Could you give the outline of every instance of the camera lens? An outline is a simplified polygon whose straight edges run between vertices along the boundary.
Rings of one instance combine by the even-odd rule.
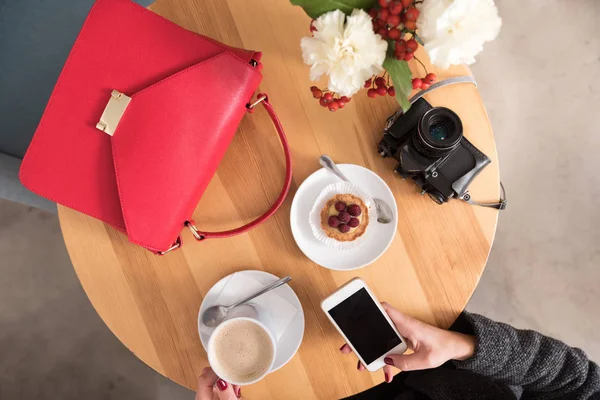
[[[441,123],[437,123],[435,124],[430,126],[429,129],[429,133],[433,139],[433,140],[438,141],[442,141],[447,139],[449,134],[447,126]]]
[[[463,135],[462,123],[458,115],[451,110],[443,107],[436,107],[429,110],[423,115],[419,121],[418,128],[413,136],[413,142],[417,150],[423,154],[430,157],[441,157],[447,154],[453,150],[458,146]]]

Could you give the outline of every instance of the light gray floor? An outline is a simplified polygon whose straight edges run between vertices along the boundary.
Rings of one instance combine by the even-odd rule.
[[[467,309],[525,328],[533,328],[562,339],[587,351],[593,359],[600,361],[600,343],[598,339],[600,291],[600,214],[596,207],[600,194],[600,28],[600,0],[563,1],[559,0],[531,1],[503,0],[498,2],[505,26],[498,41],[487,45],[473,69],[495,130],[501,163],[502,178],[510,195],[510,207],[501,216],[494,246],[486,271]],[[81,289],[64,248],[56,216],[0,199],[0,399],[89,399],[133,400],[138,399],[193,399],[193,394],[153,372],[120,344],[98,317]]]

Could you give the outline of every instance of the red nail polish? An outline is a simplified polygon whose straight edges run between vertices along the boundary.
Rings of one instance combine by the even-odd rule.
[[[217,387],[222,391],[226,390],[228,386],[227,382],[221,379],[218,379],[216,383],[217,383]]]
[[[241,388],[238,388],[236,396],[237,398],[241,398]]]
[[[385,364],[394,366],[394,362],[392,358],[390,357],[385,357],[384,360]]]
[[[357,364],[357,369],[360,370],[360,368],[361,364],[360,359]]]
[[[385,377],[385,382],[388,383],[390,382],[388,373],[384,373]]]

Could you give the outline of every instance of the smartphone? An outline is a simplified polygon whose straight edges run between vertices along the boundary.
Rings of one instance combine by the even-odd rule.
[[[375,371],[385,366],[384,359],[388,354],[403,354],[407,348],[406,343],[383,308],[362,279],[355,278],[321,302],[321,307],[341,334],[365,367],[370,371]]]

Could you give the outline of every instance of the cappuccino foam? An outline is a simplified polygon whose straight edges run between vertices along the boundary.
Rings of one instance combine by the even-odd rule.
[[[267,372],[274,357],[274,349],[268,333],[260,326],[248,320],[233,320],[217,332],[218,336],[214,338],[212,353],[214,358],[213,362],[218,363],[217,369],[226,377],[237,382],[248,382],[256,380]]]

